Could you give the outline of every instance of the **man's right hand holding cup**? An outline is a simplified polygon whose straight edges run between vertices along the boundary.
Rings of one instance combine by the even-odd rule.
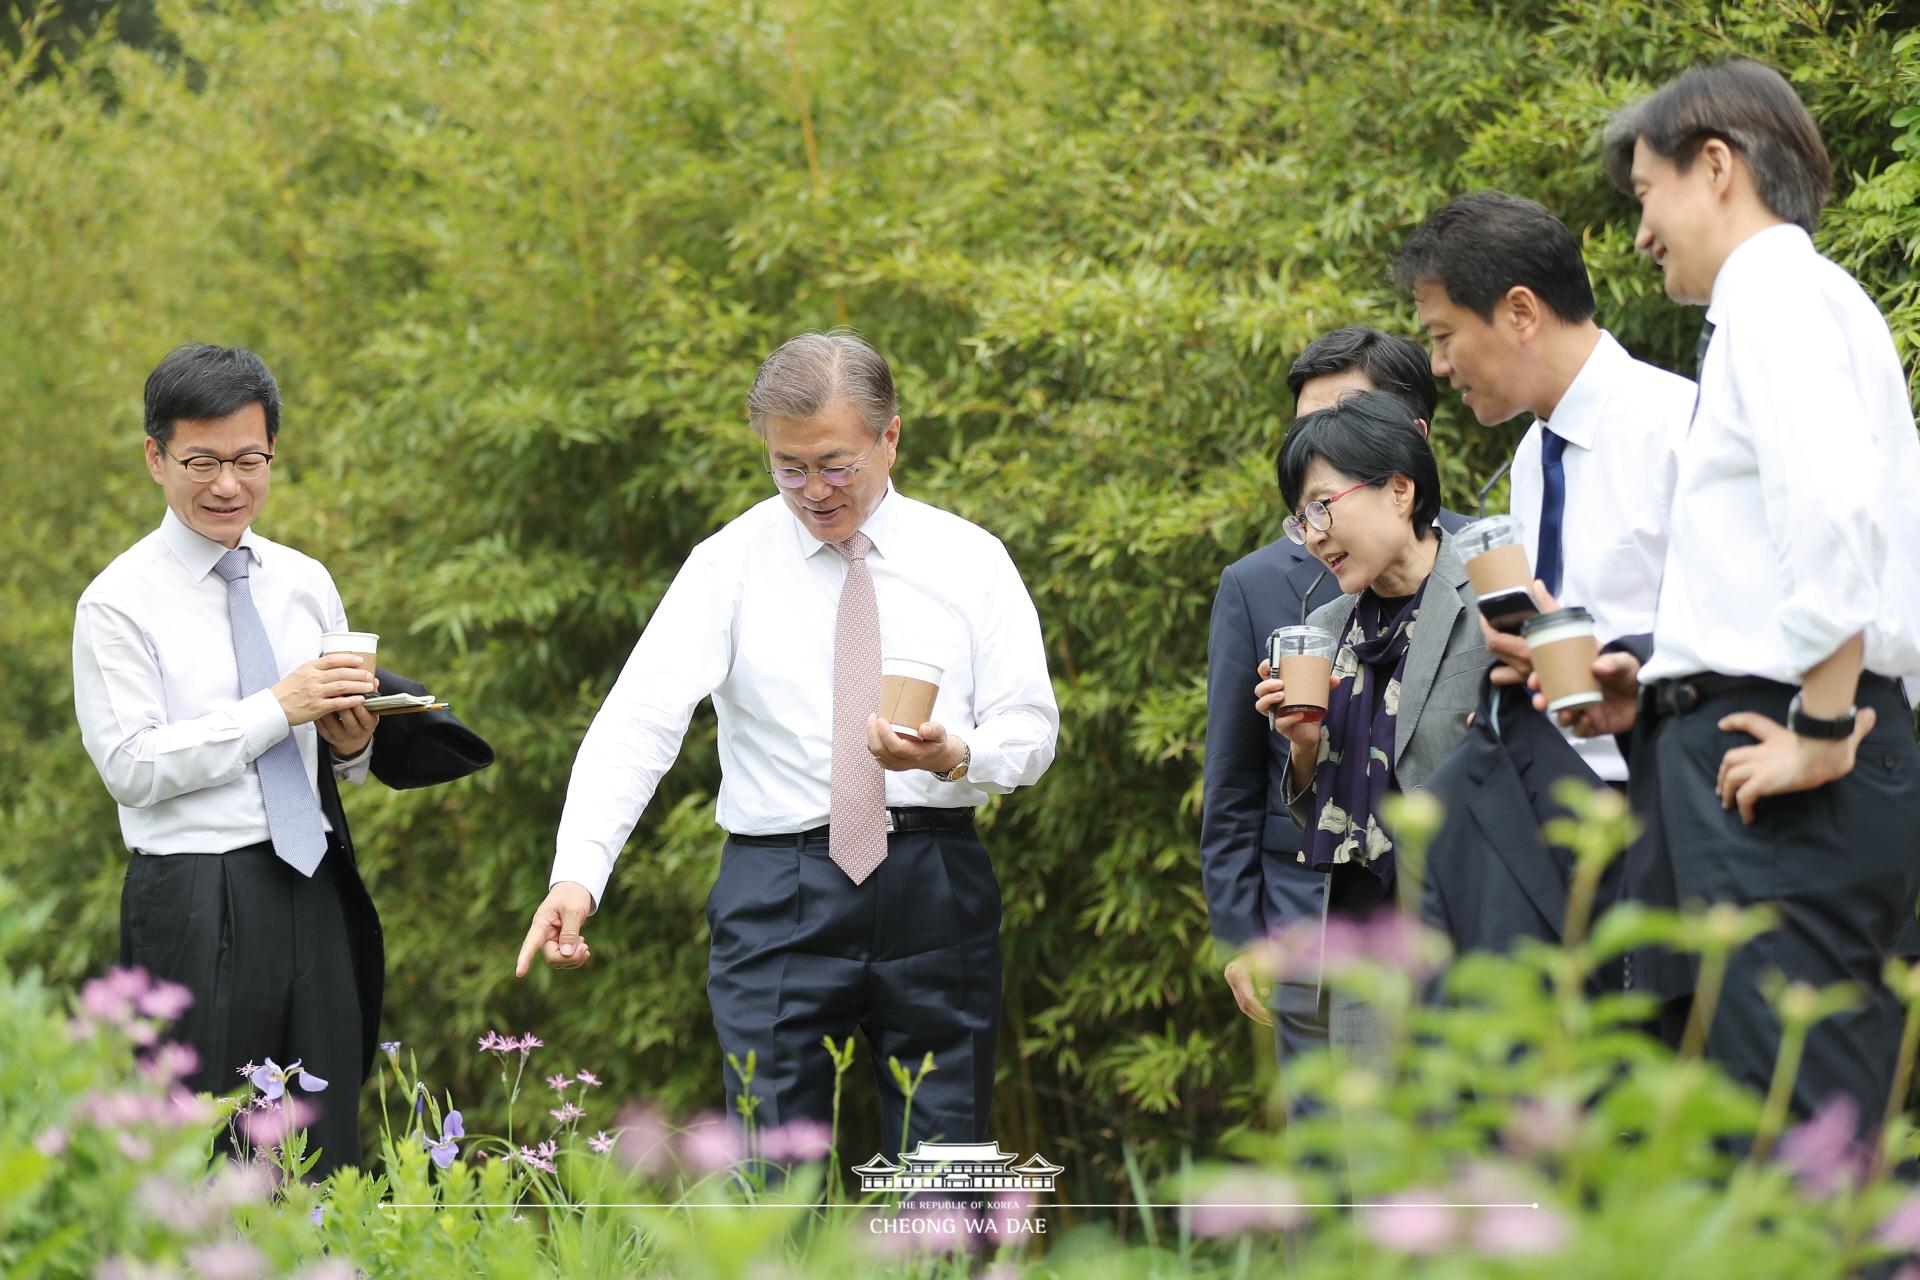
[[[290,727],[313,722],[324,716],[358,706],[377,692],[377,681],[373,672],[365,668],[359,655],[334,651],[300,665],[270,689],[281,704]]]

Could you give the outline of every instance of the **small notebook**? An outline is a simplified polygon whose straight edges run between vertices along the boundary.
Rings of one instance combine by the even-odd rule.
[[[414,695],[403,693],[394,693],[365,699],[364,708],[376,715],[402,714],[446,708],[447,704],[430,695]]]

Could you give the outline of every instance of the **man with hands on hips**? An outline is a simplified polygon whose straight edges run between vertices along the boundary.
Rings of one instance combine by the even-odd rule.
[[[1818,1022],[1805,1044],[1792,1102],[1802,1115],[1844,1093],[1864,1131],[1881,1123],[1898,1042],[1901,1011],[1879,980],[1920,888],[1920,756],[1903,681],[1920,672],[1920,451],[1905,377],[1886,323],[1857,282],[1817,252],[1811,240],[1831,179],[1818,128],[1783,76],[1759,63],[1735,62],[1693,70],[1616,116],[1605,141],[1609,177],[1641,204],[1637,246],[1652,256],[1674,301],[1707,307],[1700,343],[1699,400],[1681,447],[1668,551],[1653,633],[1595,663],[1606,700],[1567,719],[1582,733],[1632,733],[1631,795],[1647,831],[1625,860],[1627,894],[1660,906],[1721,902],[1774,905],[1780,924],[1734,952],[1711,1024],[1687,1029],[1732,1076],[1764,1092],[1773,1072],[1781,1030],[1764,988],[1772,971],[1817,986],[1849,981],[1867,994],[1863,1006]],[[1652,955],[1643,986],[1670,998],[1691,990],[1690,965]]]
[[[167,504],[159,527],[113,561],[83,593],[76,610],[73,657],[76,712],[85,746],[118,807],[129,862],[121,908],[121,962],[186,987],[193,999],[170,1033],[198,1055],[186,1086],[219,1094],[235,1088],[245,1063],[295,1062],[331,1088],[298,1096],[318,1111],[309,1129],[318,1176],[359,1159],[358,1090],[377,1012],[362,991],[378,991],[378,925],[342,831],[327,817],[322,799],[339,780],[360,782],[368,772],[376,718],[361,705],[377,682],[354,653],[319,654],[322,633],[347,630],[345,610],[325,566],[253,529],[267,498],[280,424],[280,393],[267,367],[251,352],[194,344],[175,349],[152,371],[145,389],[145,463]]]
[[[708,991],[720,1047],[722,1096],[731,1099],[743,1086],[726,1062],[754,1057],[755,1124],[832,1120],[834,1068],[821,1038],[865,1034],[887,1132],[899,1133],[905,1101],[885,1065],[890,1056],[915,1069],[929,1052],[937,1065],[913,1095],[913,1136],[963,1142],[986,1140],[1000,1008],[1000,891],[971,815],[986,798],[1036,781],[1052,761],[1058,720],[1036,612],[1000,541],[970,522],[897,493],[889,481],[901,431],[892,376],[882,356],[858,337],[838,332],[794,337],[760,366],[747,405],[778,490],[695,548],[659,605],[580,747],[558,831],[549,893],[534,914],[515,967],[524,976],[536,953],[558,968],[580,968],[592,955],[580,928],[602,899],[621,849],[678,751],[694,707],[710,695],[715,707],[722,778],[715,817],[728,834],[706,912],[711,939]],[[915,740],[880,717],[883,657],[941,667],[934,709]]]

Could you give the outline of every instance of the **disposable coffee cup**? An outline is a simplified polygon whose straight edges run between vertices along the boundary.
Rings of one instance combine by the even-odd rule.
[[[361,632],[330,632],[322,635],[320,652],[322,656],[332,653],[345,652],[356,654],[362,659],[365,672],[370,676],[375,673],[377,648],[379,638],[377,633]]]
[[[1523,635],[1531,650],[1549,714],[1600,703],[1604,698],[1592,670],[1598,651],[1591,614],[1581,607],[1568,607],[1530,619],[1524,624]]]
[[[943,671],[941,666],[915,660],[883,657],[880,713],[886,718],[895,733],[918,740],[920,726],[930,721]]]
[[[1320,627],[1301,625],[1279,628],[1270,633],[1268,644],[1270,671],[1284,683],[1285,704],[1270,712],[1270,723],[1281,716],[1302,715],[1306,721],[1316,723],[1324,719],[1330,694],[1332,669],[1338,642],[1334,634]]]
[[[1506,592],[1530,590],[1533,579],[1525,548],[1521,521],[1509,515],[1496,515],[1473,522],[1455,534],[1460,555],[1477,596],[1484,599]]]

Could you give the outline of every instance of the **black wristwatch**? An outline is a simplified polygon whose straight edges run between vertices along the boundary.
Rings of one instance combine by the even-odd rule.
[[[1842,740],[1851,736],[1856,727],[1857,707],[1850,708],[1843,716],[1829,719],[1811,716],[1802,710],[1802,694],[1796,693],[1789,705],[1787,713],[1787,727],[1796,735],[1820,741]]]

